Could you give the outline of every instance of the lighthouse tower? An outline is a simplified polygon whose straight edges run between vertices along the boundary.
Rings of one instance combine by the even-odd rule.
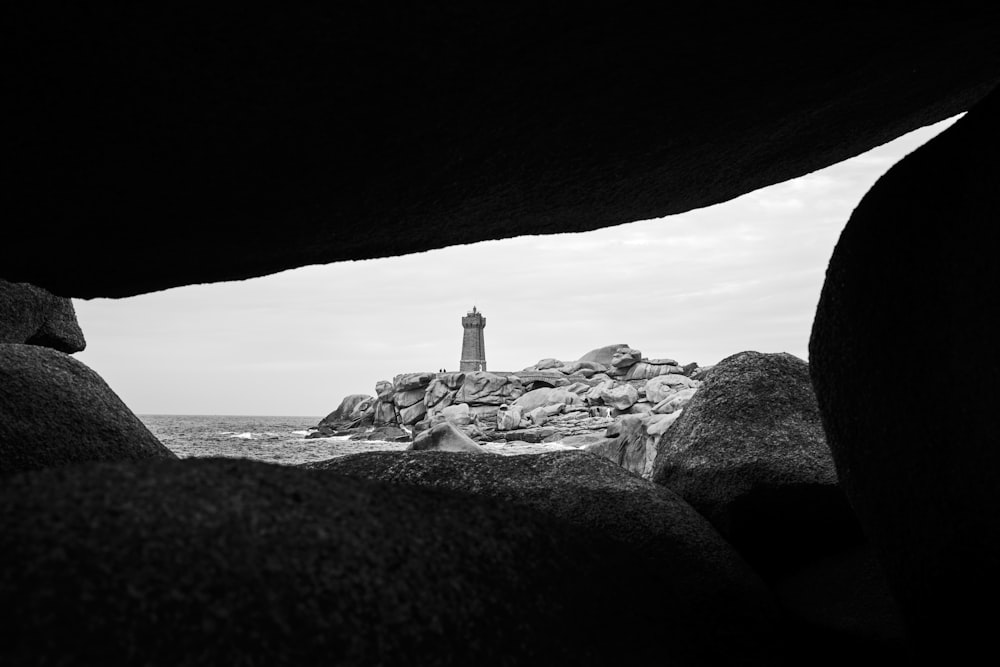
[[[486,371],[486,366],[484,336],[484,330],[486,323],[486,319],[475,307],[462,318],[463,334],[463,341],[460,367],[460,371],[475,371],[479,370]]]

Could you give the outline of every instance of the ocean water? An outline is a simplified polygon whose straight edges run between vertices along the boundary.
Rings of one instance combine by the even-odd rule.
[[[204,457],[246,458],[289,465],[318,461],[364,451],[405,450],[409,443],[350,441],[345,437],[305,439],[309,428],[315,426],[323,417],[192,415],[137,415],[140,419],[163,444],[181,458]]]
[[[346,436],[306,439],[309,428],[319,423],[321,417],[197,415],[137,415],[147,428],[168,448],[181,458],[208,457],[246,458],[287,465],[319,461],[350,454],[372,451],[401,451],[408,448],[409,443],[396,443],[381,441],[352,441]],[[509,445],[505,443],[491,443],[484,446],[487,452],[505,455],[516,455],[556,451],[576,448],[556,443]]]

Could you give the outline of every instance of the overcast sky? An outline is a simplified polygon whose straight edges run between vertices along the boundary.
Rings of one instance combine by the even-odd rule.
[[[88,346],[76,357],[97,371],[137,414],[326,415],[349,393],[373,394],[375,383],[403,372],[458,368],[462,337],[460,318],[475,305],[486,316],[486,355],[489,370],[518,370],[547,357],[573,361],[595,347],[625,342],[648,356],[709,365],[739,351],[788,352],[805,359],[812,320],[829,258],[850,213],[873,183],[894,163],[952,123],[955,118],[911,133],[852,160],[709,208],[656,220],[636,222],[587,233],[524,237],[454,247],[400,257],[306,267],[246,281],[189,286],[125,299],[74,300]]]

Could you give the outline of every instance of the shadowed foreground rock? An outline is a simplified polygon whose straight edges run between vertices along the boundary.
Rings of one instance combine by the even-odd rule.
[[[0,343],[29,344],[48,347],[67,353],[83,351],[86,346],[85,338],[76,318],[75,310],[70,299],[56,296],[39,287],[24,283],[11,283],[0,279]]]
[[[1000,312],[997,223],[1000,219],[1000,93],[999,89],[955,125],[890,169],[861,201],[844,230],[831,259],[810,340],[813,380],[840,480],[880,558],[920,653],[956,664],[975,662],[978,650],[995,652],[996,606],[1000,593],[1000,452],[995,414],[1000,401],[1000,359],[996,350],[1000,332],[995,313]],[[920,360],[930,358],[943,369],[961,370],[961,382],[953,389],[937,391],[931,404],[921,398],[929,376]]]
[[[0,345],[0,475],[87,461],[135,461],[153,457],[176,458],[172,452],[160,443],[96,373],[76,359],[52,349],[27,345]]]
[[[6,638],[0,645],[0,663],[98,664],[405,665],[650,664],[655,655],[672,664],[704,664],[691,658],[692,652],[711,658],[717,646],[701,645],[661,621],[660,610],[676,603],[661,597],[658,573],[634,569],[635,552],[531,511],[480,497],[358,480],[319,470],[305,470],[242,460],[200,459],[129,464],[94,464],[13,476],[0,489],[0,619]]]
[[[608,460],[579,451],[517,456],[481,456],[435,452],[373,452],[347,456],[306,466],[402,485],[450,489],[501,500],[505,505],[523,505],[573,525],[583,535],[605,535],[640,553],[635,561],[605,561],[603,567],[627,577],[658,573],[662,580],[652,579],[642,586],[644,593],[657,601],[656,619],[659,626],[699,648],[702,665],[720,659],[750,663],[775,659],[776,609],[759,578],[702,516],[669,490],[630,474]],[[662,644],[665,658],[676,639],[666,641],[633,633],[627,643],[632,647],[648,642]],[[608,621],[618,610],[605,610]]]
[[[1000,77],[1000,30],[995,3],[926,5],[918,12],[880,4],[826,3],[807,13],[751,4],[649,3],[641,11],[540,1],[527,3],[327,3],[319,6],[243,7],[237,20],[222,7],[142,5],[119,9],[78,4],[65,15],[39,3],[22,3],[4,42],[18,64],[6,84],[15,135],[6,145],[9,220],[0,249],[0,278],[35,283],[63,296],[123,296],[179,285],[258,276],[307,264],[395,255],[496,238],[578,231],[659,217],[709,205],[851,158],[906,132],[968,109]]]
[[[653,480],[674,490],[704,515],[768,579],[820,555],[862,540],[860,530],[841,490],[825,438],[806,362],[791,355],[743,352],[720,361],[707,377],[676,422],[668,429],[661,440],[654,465]]]

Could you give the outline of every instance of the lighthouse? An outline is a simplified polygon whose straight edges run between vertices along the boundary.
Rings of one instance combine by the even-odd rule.
[[[460,371],[487,371],[486,365],[484,335],[484,330],[486,323],[486,319],[475,307],[462,318],[463,334],[463,342],[460,363]]]

